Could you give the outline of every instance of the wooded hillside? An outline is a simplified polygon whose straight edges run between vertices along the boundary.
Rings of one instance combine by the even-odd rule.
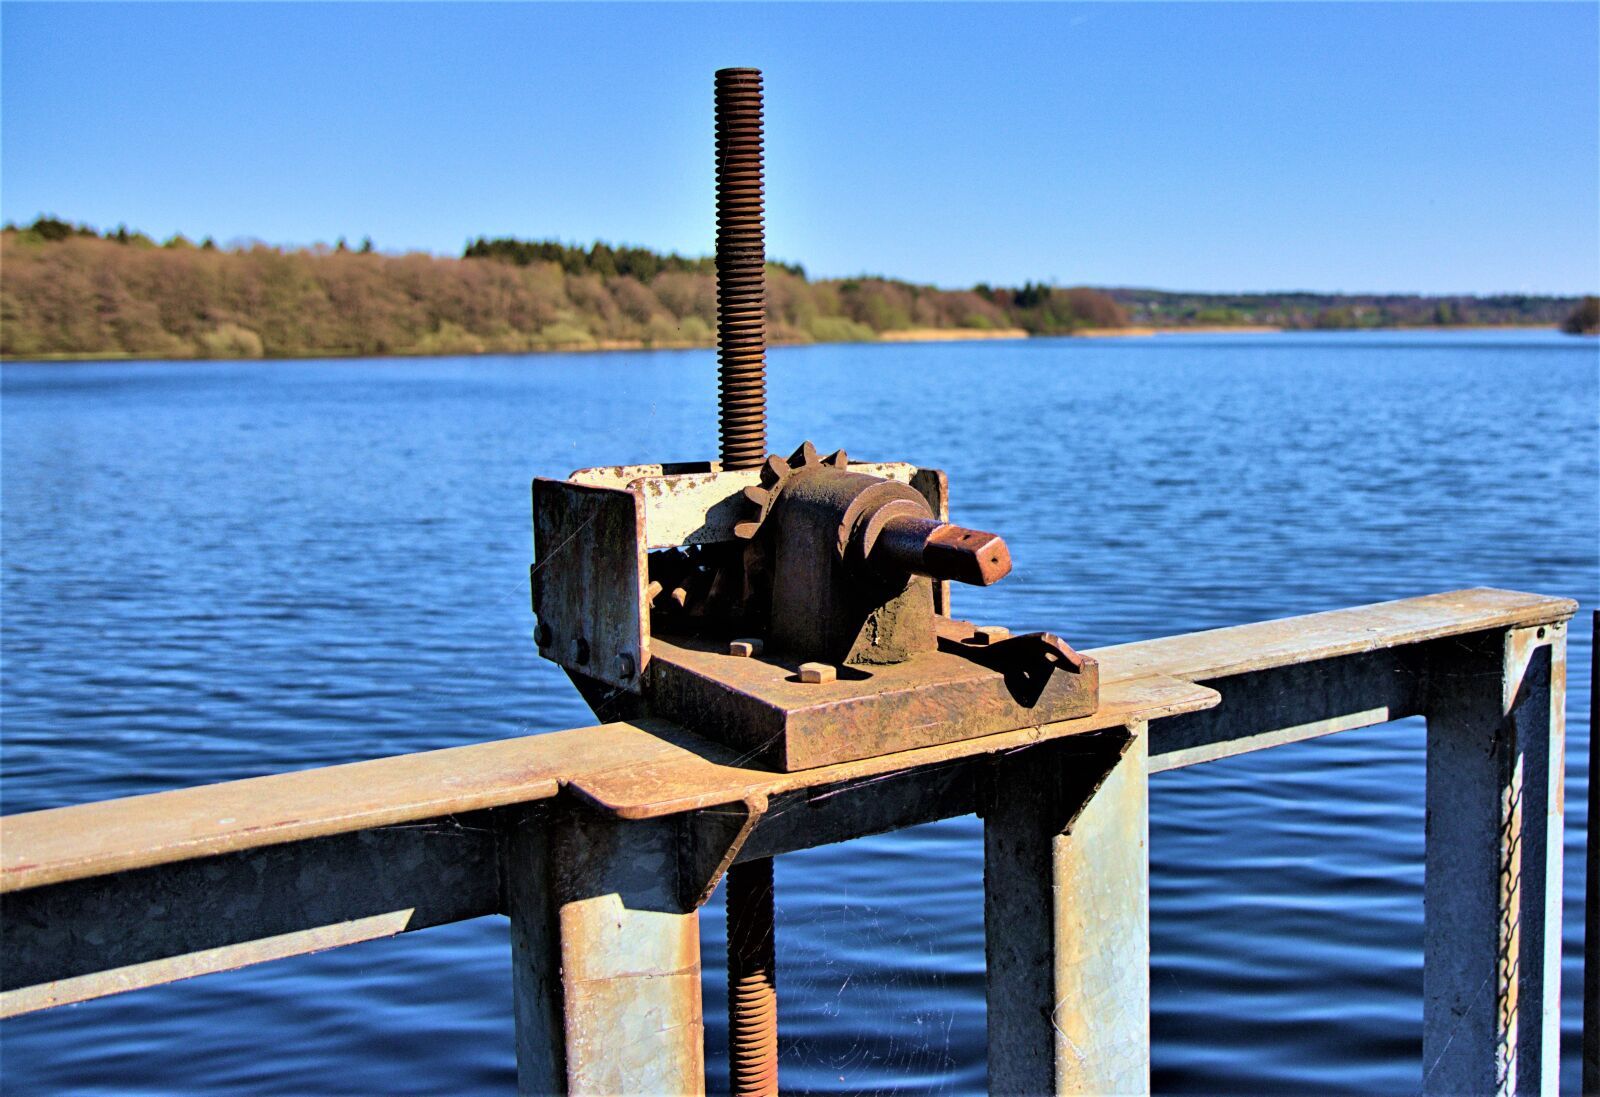
[[[689,347],[715,344],[716,298],[713,260],[597,243],[587,248],[550,241],[478,238],[457,258],[377,252],[371,245],[286,249],[255,243],[225,248],[176,236],[161,244],[123,227],[106,233],[48,216],[0,231],[0,355],[9,356],[270,357],[508,352],[609,347]],[[1265,325],[1306,328],[1529,323],[1560,325],[1577,307],[1578,298],[1460,298],[1178,294],[1159,291],[1035,285],[949,290],[878,277],[811,280],[799,264],[768,265],[768,333],[772,343],[863,341],[912,329],[1015,331],[1046,335],[1135,326]]]
[[[625,346],[669,347],[713,345],[716,317],[715,275],[711,262],[597,244],[587,250],[548,242],[477,241],[458,259],[421,254],[387,255],[365,246],[286,250],[259,244],[225,249],[176,237],[161,245],[123,228],[106,234],[50,218],[0,233],[0,352],[7,356],[123,354],[156,357],[222,357],[476,353]],[[774,343],[870,340],[882,332],[920,328],[1023,329],[1044,334],[1125,323],[1121,308],[1097,291],[1029,286],[1020,291],[948,291],[875,277],[811,282],[799,266],[775,263],[768,270],[769,337]]]

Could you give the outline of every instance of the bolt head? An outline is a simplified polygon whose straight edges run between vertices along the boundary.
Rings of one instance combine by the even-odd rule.
[[[756,657],[762,654],[764,645],[760,638],[744,638],[731,641],[728,650],[729,655],[740,657]]]
[[[636,671],[635,659],[631,653],[625,652],[617,655],[614,660],[617,677],[626,680],[632,679]]]
[[[808,662],[800,665],[798,669],[798,676],[801,683],[814,684],[832,682],[837,679],[837,668],[831,665],[817,662]]]

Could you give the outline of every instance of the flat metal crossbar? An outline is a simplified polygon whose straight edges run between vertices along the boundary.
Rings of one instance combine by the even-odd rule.
[[[1103,704],[1092,717],[784,774],[753,768],[732,751],[663,721],[631,721],[0,818],[0,1017],[489,914],[511,916],[520,1087],[524,1092],[633,1093],[704,1090],[697,910],[730,864],[974,812],[984,816],[990,1087],[996,1093],[1144,1092],[1149,1088],[1147,774],[1412,715],[1428,718],[1423,1083],[1427,1092],[1554,1092],[1558,1066],[1565,629],[1576,604],[1564,599],[1481,588],[1099,649]]]

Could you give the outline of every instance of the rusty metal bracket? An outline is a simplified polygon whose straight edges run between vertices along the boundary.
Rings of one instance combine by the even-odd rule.
[[[678,819],[681,835],[678,888],[685,910],[697,909],[707,901],[767,810],[766,794],[756,794],[744,799],[686,813]]]
[[[1034,808],[1047,832],[1066,835],[1135,740],[1128,727],[1113,727],[1067,739],[1049,741],[1010,752],[988,756],[977,776],[977,815],[987,817],[993,810],[998,798],[1026,795],[1037,800]]]
[[[1085,676],[1097,674],[1097,665],[1051,633],[1035,632],[1007,638],[994,643],[977,644],[972,639],[953,641],[940,637],[943,650],[957,651],[965,657],[1002,675],[1006,687],[1017,704],[1030,709],[1037,705],[1051,685],[1052,677],[1059,672],[1072,675]]]

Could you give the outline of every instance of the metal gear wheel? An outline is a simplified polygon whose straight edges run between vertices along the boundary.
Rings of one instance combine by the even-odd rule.
[[[732,544],[702,545],[650,554],[647,596],[653,615],[659,614],[662,625],[669,626],[674,619],[703,623],[712,619],[750,629],[764,626],[770,595],[769,549],[758,535],[787,479],[800,469],[820,465],[846,469],[849,460],[843,449],[821,457],[812,442],[806,441],[786,459],[774,453],[761,466],[759,483],[745,488],[741,516],[732,529],[737,540]]]
[[[848,460],[845,450],[839,449],[824,457],[819,457],[816,447],[808,439],[787,459],[770,454],[760,471],[760,484],[747,487],[743,493],[747,502],[746,517],[733,526],[735,538],[752,543],[766,519],[786,479],[800,469],[818,464],[841,469],[847,468]]]

